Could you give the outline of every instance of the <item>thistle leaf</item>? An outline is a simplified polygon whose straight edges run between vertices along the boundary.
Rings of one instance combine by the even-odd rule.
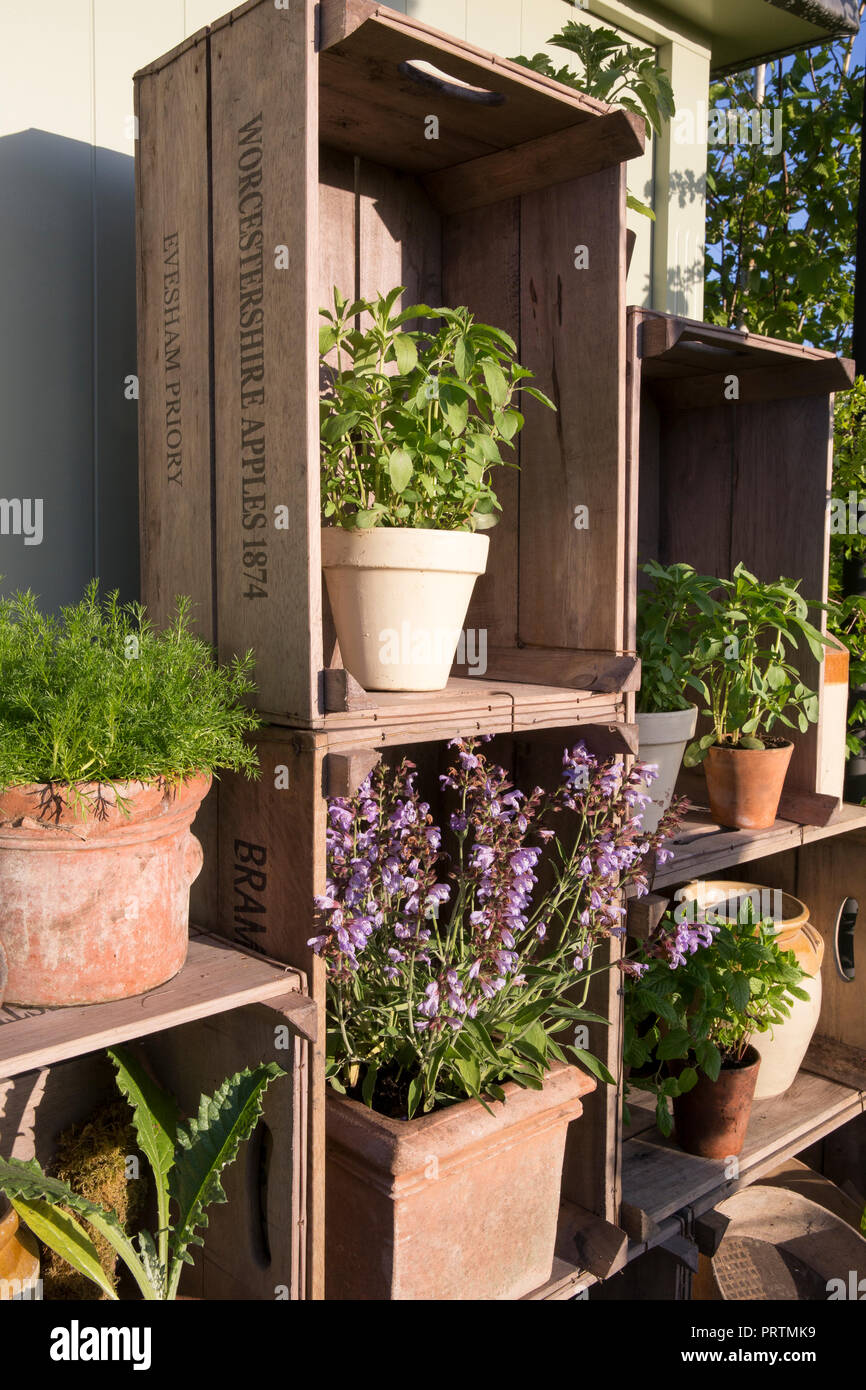
[[[224,1081],[212,1097],[201,1096],[198,1117],[177,1128],[178,1153],[170,1177],[170,1190],[179,1207],[179,1214],[169,1241],[173,1259],[168,1292],[169,1298],[174,1298],[180,1278],[182,1262],[193,1263],[189,1245],[204,1245],[196,1229],[208,1226],[207,1206],[228,1201],[220,1180],[223,1169],[236,1158],[240,1144],[249,1138],[262,1112],[262,1097],[270,1082],[286,1073],[275,1062],[245,1070]]]

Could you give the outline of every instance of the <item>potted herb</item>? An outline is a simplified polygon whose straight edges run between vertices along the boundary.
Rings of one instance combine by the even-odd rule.
[[[746,829],[768,829],[774,822],[794,744],[776,732],[779,725],[804,732],[818,717],[818,695],[803,684],[793,657],[803,641],[816,659],[822,660],[825,638],[808,620],[810,604],[798,592],[799,582],[783,579],[763,584],[740,563],[729,580],[718,580],[718,595],[709,609],[695,616],[692,685],[706,701],[705,712],[713,726],[686,751],[685,764],[692,767],[704,761],[711,812],[720,825]]]
[[[670,803],[686,747],[695,732],[698,708],[685,697],[692,674],[693,627],[697,614],[713,612],[712,591],[719,582],[712,577],[697,574],[691,566],[680,562],[666,567],[653,560],[641,568],[651,582],[639,592],[637,603],[637,648],[641,663],[641,687],[636,701],[641,760],[658,768],[658,777],[643,817],[646,830],[654,830]]]
[[[517,1298],[548,1278],[553,1258],[565,1133],[594,1082],[570,1061],[609,1081],[604,1065],[571,1040],[575,1024],[598,1020],[584,1009],[589,978],[609,965],[592,964],[598,943],[624,931],[620,893],[629,883],[646,892],[645,857],[663,849],[677,815],[672,811],[653,836],[645,836],[635,812],[643,803],[640,765],[625,774],[621,762],[599,762],[580,744],[563,758],[562,782],[554,792],[522,795],[473,743],[458,740],[442,793],[452,806],[446,837],[421,799],[411,764],[376,768],[354,797],[330,801],[327,893],[317,900],[319,930],[310,943],[328,966],[328,1296],[338,1298]]]
[[[13,1003],[46,1006],[94,1003],[134,995],[163,983],[181,969],[187,953],[189,886],[200,870],[203,852],[189,829],[215,770],[226,767],[253,775],[257,762],[243,735],[258,725],[258,717],[239,702],[252,691],[250,656],[219,668],[209,647],[190,631],[190,601],[180,599],[174,619],[163,631],[154,630],[139,605],[120,606],[116,594],[100,600],[95,581],[81,602],[52,617],[41,613],[31,593],[0,600],[0,979],[7,973],[6,998]]]
[[[477,322],[468,309],[414,305],[395,313],[402,286],[385,295],[349,304],[335,287],[333,312],[323,309],[319,343],[326,386],[321,402],[322,563],[343,663],[364,688],[380,690],[433,690],[445,687],[475,581],[486,568],[489,539],[482,533],[494,525],[501,508],[490,482],[491,470],[501,465],[517,466],[506,456],[525,421],[514,401],[522,390],[554,409],[543,393],[520,384],[533,374],[517,363],[515,342],[502,330]],[[440,319],[438,329],[410,328],[410,321]]]
[[[158,1228],[154,1234],[143,1230],[133,1243],[115,1213],[77,1194],[65,1181],[46,1175],[35,1160],[0,1159],[0,1192],[5,1192],[21,1219],[42,1242],[98,1287],[108,1300],[119,1297],[100,1263],[98,1250],[81,1220],[110,1245],[130,1273],[146,1301],[175,1300],[184,1264],[192,1265],[191,1247],[205,1243],[198,1230],[208,1226],[207,1206],[227,1201],[221,1182],[222,1171],[237,1158],[240,1144],[249,1138],[262,1114],[262,1097],[273,1080],[286,1074],[276,1063],[262,1064],[229,1077],[211,1097],[201,1097],[198,1116],[183,1122],[174,1097],[162,1090],[129,1051],[119,1048],[107,1050],[116,1068],[118,1087],[130,1105],[139,1146],[150,1167],[155,1187]]]
[[[761,1059],[751,1040],[788,1018],[794,999],[809,999],[799,984],[805,974],[793,952],[778,947],[774,922],[757,920],[749,898],[737,918],[720,923],[703,920],[686,903],[664,918],[643,960],[631,967],[625,990],[624,1059],[641,1088],[655,1094],[657,1127],[667,1136],[675,1128],[677,1141],[686,1152],[717,1159],[738,1155],[744,1144]],[[673,1100],[673,1124],[666,1105]]]

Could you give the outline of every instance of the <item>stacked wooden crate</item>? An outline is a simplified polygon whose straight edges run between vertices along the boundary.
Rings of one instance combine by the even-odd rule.
[[[633,726],[636,487],[625,453],[625,162],[644,147],[641,121],[374,3],[252,0],[137,75],[140,434],[144,601],[161,622],[179,592],[193,596],[200,628],[226,659],[251,647],[256,654],[262,779],[253,785],[228,776],[206,803],[200,826],[208,854],[197,911],[204,924],[304,970],[321,1009],[325,998],[321,965],[309,949],[313,895],[324,887],[326,795],[353,790],[381,750],[481,733],[518,736],[525,766],[544,730],[579,731],[598,747],[627,753],[636,746]],[[367,693],[342,669],[320,574],[317,326],[334,285],[350,295],[372,295],[405,285],[407,302],[463,304],[516,338],[520,356],[559,405],[556,416],[529,402],[520,445],[521,473],[509,473],[500,488],[504,519],[492,534],[489,571],[478,585],[466,627],[486,633],[487,669],[456,668],[446,690],[422,696]],[[570,1166],[570,1195],[591,1214],[613,1220],[618,1204],[616,1163],[617,1099],[615,1091],[594,1098]],[[321,1292],[324,1081],[320,1047],[310,1077],[310,1292]],[[615,1060],[617,1026],[599,1031],[598,1050]],[[619,1016],[613,984],[605,986],[604,1012]]]

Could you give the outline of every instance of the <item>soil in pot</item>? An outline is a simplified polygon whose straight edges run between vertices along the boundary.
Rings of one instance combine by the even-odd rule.
[[[772,827],[776,819],[785,779],[794,745],[783,740],[769,741],[764,749],[750,749],[712,744],[707,751],[705,767],[708,794],[712,816],[721,826],[737,829],[759,830]]]
[[[738,1155],[744,1146],[760,1064],[760,1057],[755,1048],[749,1046],[741,1062],[723,1066],[716,1082],[700,1071],[697,1084],[688,1093],[674,1098],[673,1107],[676,1141],[685,1152],[712,1159],[723,1159]],[[681,1070],[688,1063],[682,1062],[676,1069]]]

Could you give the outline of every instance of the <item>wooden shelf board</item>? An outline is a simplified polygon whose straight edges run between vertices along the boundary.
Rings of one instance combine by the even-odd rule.
[[[652,886],[654,891],[691,879],[837,835],[866,826],[866,807],[845,804],[825,826],[810,826],[779,820],[769,829],[760,831],[728,830],[720,827],[704,812],[689,813],[680,834],[673,843],[674,858],[657,871]]]
[[[305,743],[311,739],[320,743],[323,732],[328,750],[364,746],[384,746],[483,734],[511,733],[592,723],[615,723],[624,720],[623,700],[619,694],[487,679],[453,677],[441,692],[369,693],[370,707],[325,714],[298,735]],[[264,717],[270,724],[287,725],[290,720],[269,714]]]
[[[654,1106],[649,1096],[642,1102],[638,1091],[629,1103],[633,1121],[622,1149],[622,1201],[658,1227],[672,1216],[688,1211],[698,1216],[741,1187],[750,1184],[779,1164],[866,1110],[866,1092],[848,1087],[801,1070],[792,1087],[780,1097],[755,1103],[736,1179],[726,1177],[726,1163],[685,1154],[672,1139],[663,1139],[653,1123]]]
[[[470,163],[518,147],[518,153],[506,155],[506,167],[492,166],[488,186],[497,170],[504,185],[502,197],[510,196],[516,168],[532,188],[531,150],[519,147],[593,121],[599,122],[598,140],[578,141],[566,178],[638,155],[644,144],[643,121],[622,120],[626,114],[530,70],[459,40],[385,7],[356,0],[323,0],[319,41],[319,117],[321,137],[329,145],[418,174],[446,170],[447,187],[458,195],[468,182],[474,193],[478,175]],[[423,139],[424,119],[432,100],[441,120],[438,140]],[[453,84],[443,92],[416,65],[424,62]],[[466,88],[489,95],[488,100],[472,99]],[[386,152],[380,132],[390,131]],[[534,161],[542,163],[544,145]],[[600,125],[610,116],[614,127]]]
[[[173,980],[149,993],[118,1001],[80,1007],[37,1009],[8,1006],[0,1009],[0,1080],[31,1070],[246,1005],[280,998],[282,1011],[290,1015],[299,1029],[308,1037],[315,1027],[316,1006],[304,992],[301,973],[240,949],[221,938],[202,933],[192,936],[186,965]]]

